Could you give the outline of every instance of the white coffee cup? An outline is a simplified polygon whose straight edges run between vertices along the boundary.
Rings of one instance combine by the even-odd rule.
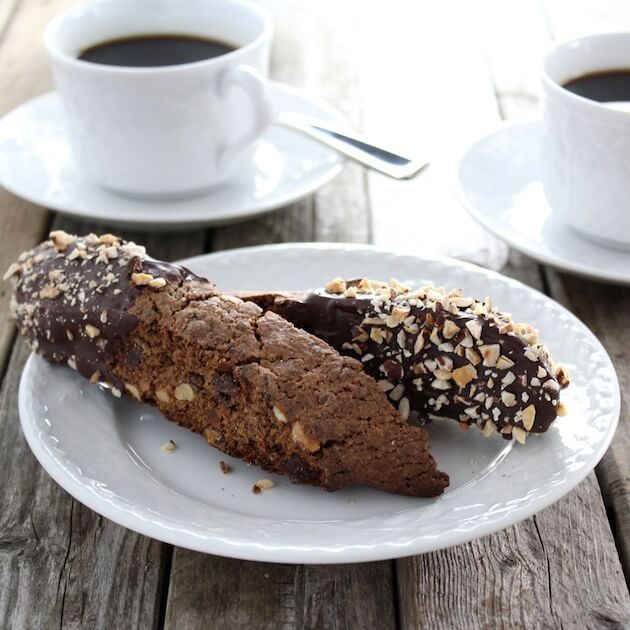
[[[271,121],[271,110],[265,85],[272,33],[271,19],[257,7],[238,0],[107,0],[82,5],[58,16],[46,29],[45,42],[52,64],[56,87],[64,106],[68,138],[77,167],[91,181],[114,190],[141,196],[178,196],[204,191],[236,175],[252,157],[256,142]],[[154,67],[127,67],[91,63],[77,58],[82,51],[99,43],[131,36],[152,34],[183,34],[219,40],[234,46],[234,50],[213,58],[185,64]]]
[[[562,86],[571,80],[595,72],[630,68],[630,33],[607,33],[579,38],[553,46],[544,58],[542,74],[543,96],[543,141],[542,151],[544,191],[552,210],[567,225],[589,238],[606,245],[626,248],[630,247],[630,112],[614,105],[599,102],[574,94]]]

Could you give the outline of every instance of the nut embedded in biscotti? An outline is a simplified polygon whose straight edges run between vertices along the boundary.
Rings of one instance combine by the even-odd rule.
[[[287,423],[288,421],[287,417],[281,409],[275,405],[273,407],[273,413],[275,417],[279,422],[283,423]]]
[[[202,435],[220,450],[273,473],[287,474],[293,481],[335,490],[349,486],[367,486],[411,496],[437,496],[446,487],[449,478],[438,470],[427,448],[427,436],[423,429],[400,423],[407,402],[398,402],[399,414],[372,378],[355,362],[286,321],[216,290],[210,282],[181,267],[147,258],[143,251],[109,235],[81,237],[59,252],[50,240],[23,255],[15,273],[13,303],[19,329],[31,346],[49,361],[74,366],[83,377],[102,384],[117,397],[124,393],[159,406],[169,419]],[[413,345],[418,329],[403,320],[406,333],[395,335],[398,341]],[[358,352],[370,340],[368,327],[349,341]],[[57,299],[41,299],[38,294],[50,284],[61,292]],[[393,333],[381,324],[385,344],[390,342]],[[356,456],[357,450],[370,453],[370,462]],[[400,364],[406,357],[392,357],[392,365]],[[164,453],[173,452],[174,442],[167,443]],[[377,471],[371,464],[371,458],[383,464]],[[275,400],[280,413],[271,414]],[[60,251],[65,244],[62,236],[58,243]]]
[[[148,286],[151,288],[158,289],[164,288],[166,285],[166,281],[165,279],[160,277],[161,278],[154,278],[148,282]]]
[[[446,293],[443,288],[427,287],[411,290],[392,285],[385,288],[371,289],[349,300],[328,295],[322,291],[278,297],[270,308],[268,299],[262,306],[286,318],[295,325],[315,334],[338,350],[360,360],[367,374],[374,378],[396,408],[404,397],[409,401],[410,418],[422,422],[437,418],[452,418],[468,424],[501,431],[506,436],[511,436],[511,429],[502,430],[507,426],[525,427],[526,432],[545,432],[557,415],[559,392],[566,378],[566,371],[554,365],[546,348],[539,343],[537,333],[531,325],[515,323],[509,314],[496,309],[488,297],[482,302],[462,296],[459,289]],[[527,413],[523,424],[523,411],[531,404],[534,414],[530,428]],[[356,286],[356,280],[348,280],[347,286]],[[491,417],[493,426],[486,423]]]
[[[291,434],[294,441],[307,451],[312,453],[318,451],[321,447],[318,441],[308,436],[304,431],[299,421],[296,421],[293,425]]]
[[[138,389],[135,385],[129,383],[125,383],[124,386],[126,391],[128,391],[136,400],[140,402],[142,401],[140,393]]]
[[[190,384],[186,383],[181,383],[175,388],[174,393],[175,398],[180,401],[193,401],[195,397],[194,391]]]

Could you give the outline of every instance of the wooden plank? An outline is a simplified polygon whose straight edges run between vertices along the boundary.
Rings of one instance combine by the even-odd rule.
[[[341,25],[343,19],[329,19],[332,14],[337,14],[340,7],[329,0],[319,3],[302,2],[283,5],[276,18],[276,36],[272,54],[271,73],[272,78],[302,87],[310,94],[337,107],[353,126],[360,127],[361,114],[358,96],[358,78],[352,64],[340,62],[351,54],[349,41]],[[281,210],[249,222],[215,230],[212,245],[215,250],[274,242],[313,241],[369,242],[371,232],[365,172],[356,165],[348,164],[345,170],[330,183],[309,198]]]
[[[547,0],[544,4],[546,14],[542,16],[530,2],[506,3],[493,0],[492,11],[504,25],[512,23],[519,26],[485,30],[484,41],[502,109],[509,117],[530,117],[536,114],[539,94],[539,62],[554,36],[562,39],[592,32],[630,28],[630,12],[626,3],[610,0],[596,3],[589,0],[569,3],[553,0]],[[610,449],[597,470],[601,489],[611,520],[626,576],[630,577],[630,456],[630,422],[627,409],[627,395],[630,371],[630,359],[627,355],[627,347],[620,345],[618,337],[613,331],[628,325],[627,315],[630,302],[628,290],[578,279],[548,270],[546,278],[551,295],[573,311],[591,328],[604,344],[613,358],[621,380],[623,405],[620,426]]]
[[[260,630],[276,630],[286,628],[335,628],[351,630],[357,628],[377,628],[385,630],[396,628],[391,580],[384,580],[383,575],[390,572],[390,562],[336,566],[297,566],[247,562],[192,553],[176,549],[174,557],[165,627],[183,630],[210,626],[215,630],[232,630],[236,628],[256,628]]]
[[[401,586],[401,628],[458,628],[624,628],[630,625],[630,602],[605,517],[593,505],[601,502],[597,481],[592,476],[555,505],[514,527],[470,543],[431,554],[427,554],[398,563],[398,582]]]
[[[619,426],[610,448],[597,468],[597,473],[605,502],[610,516],[626,577],[630,583],[630,345],[624,332],[630,328],[630,289],[598,283],[548,270],[547,277],[552,295],[585,322],[607,349],[615,366],[620,383],[622,406]]]
[[[20,340],[10,363],[0,399],[0,450],[5,478],[0,481],[0,502],[4,507],[0,516],[0,626],[17,628],[66,627],[110,628],[115,627],[154,628],[159,623],[168,582],[171,548],[121,527],[99,516],[70,497],[49,478],[32,456],[18,428],[17,407],[17,383],[28,352]],[[128,233],[124,235],[146,244],[154,256],[166,259],[179,258],[203,252],[205,237],[203,231],[171,237]],[[75,233],[102,232],[102,228],[57,217],[52,227]]]
[[[563,39],[600,31],[616,31],[630,28],[630,8],[627,3],[611,0],[596,3],[589,0],[568,3],[562,0],[544,0],[545,13],[543,17],[527,2],[505,4],[495,0],[491,9],[505,25],[511,20],[518,24],[518,28],[505,28],[485,33],[484,39],[502,109],[508,115],[518,117],[535,114],[539,92],[538,63],[553,38]],[[578,315],[596,334],[613,358],[620,379],[622,395],[622,409],[620,425],[610,449],[597,469],[598,478],[611,521],[626,576],[630,579],[630,455],[630,424],[627,393],[630,389],[630,360],[627,347],[615,332],[628,326],[628,314],[630,307],[630,295],[627,289],[579,279],[548,270],[547,279],[551,295]]]
[[[26,0],[20,3],[9,0],[0,5],[0,89],[0,115],[4,114],[28,99],[50,88],[51,82],[41,38],[41,34],[45,24],[64,6],[68,4],[65,0],[49,3],[38,0]],[[15,197],[3,189],[0,189],[0,269],[2,274],[19,253],[37,243],[44,235],[48,219],[45,211]],[[13,326],[8,317],[9,292],[3,283],[0,287],[0,376],[2,375],[14,335]]]
[[[393,601],[393,568],[391,562],[349,566],[296,566],[245,562],[208,556],[176,548],[174,553],[165,627],[179,629],[206,627],[233,629],[254,627],[259,628],[393,628],[395,624]],[[276,25],[277,33],[272,62],[273,78],[304,86],[311,93],[337,106],[351,122],[358,126],[361,118],[356,77],[352,64],[347,62],[351,53],[344,22],[330,17],[338,13],[339,5],[329,1],[321,3],[286,3]],[[367,242],[370,237],[369,210],[364,171],[350,164],[338,178],[311,197],[280,211],[243,224],[218,229],[213,232],[212,248],[219,249],[273,242],[321,240]]]
[[[591,474],[582,484],[554,505],[510,528],[467,544],[397,562],[401,628],[485,628],[626,627],[630,622],[630,601],[595,475]],[[540,267],[532,260],[512,251],[505,273],[539,289],[543,287]]]
[[[0,628],[88,627],[109,628],[124,625],[148,629],[154,627],[163,558],[160,544],[125,530],[98,516],[75,501],[51,480],[33,457],[20,431],[17,410],[18,381],[29,350],[18,339],[0,394],[0,456],[3,464],[0,470],[0,593]]]
[[[454,256],[499,270],[507,259],[507,247],[474,221],[458,202],[453,188],[458,155],[467,145],[497,120],[497,107],[487,66],[470,24],[481,10],[477,3],[455,2],[398,2],[388,6],[387,12],[377,3],[356,3],[346,10],[361,15],[349,37],[357,51],[352,59],[360,78],[360,93],[363,104],[363,130],[367,136],[397,148],[404,154],[428,158],[432,165],[414,180],[399,182],[375,173],[368,174],[369,201],[372,209],[374,244],[401,253]]]

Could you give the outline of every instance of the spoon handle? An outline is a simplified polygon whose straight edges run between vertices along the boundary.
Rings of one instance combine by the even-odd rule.
[[[369,168],[396,179],[409,179],[414,177],[428,165],[427,161],[406,158],[381,147],[374,146],[359,136],[324,125],[318,121],[299,114],[289,113],[281,113],[274,118],[273,123],[302,133],[326,145],[353,160]]]

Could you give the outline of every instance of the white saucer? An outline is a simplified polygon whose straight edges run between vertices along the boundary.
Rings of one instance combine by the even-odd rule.
[[[448,287],[461,287],[468,295],[492,296],[494,304],[537,327],[555,359],[568,366],[572,385],[562,394],[569,413],[557,419],[545,435],[532,435],[524,446],[493,436],[485,439],[478,430],[461,431],[456,421],[436,422],[429,426],[431,451],[451,482],[445,493],[436,499],[409,498],[363,488],[349,488],[332,494],[317,488],[293,485],[285,479],[228,457],[208,446],[203,438],[169,422],[154,408],[126,399],[117,399],[88,383],[68,367],[53,366],[34,354],[28,361],[20,383],[19,406],[23,431],[35,456],[58,483],[81,502],[115,522],[171,544],[225,556],[273,562],[314,563],[359,562],[412,555],[462,543],[506,527],[553,503],[580,482],[602,457],[614,433],[619,415],[619,388],[613,365],[599,341],[575,316],[543,294],[496,273],[455,260],[396,255],[361,246],[319,244],[268,246],[236,250],[198,257],[184,262],[193,270],[214,280],[221,289],[266,291],[320,286],[333,276],[397,278],[416,287],[429,282]],[[277,486],[256,496],[251,486],[261,478],[272,478]],[[171,438],[178,448],[166,455],[160,447]],[[220,459],[234,466],[230,475],[220,473]]]
[[[467,149],[460,160],[457,172],[460,198],[467,209],[482,225],[520,251],[551,266],[591,278],[630,285],[630,253],[603,246],[584,238],[556,218],[546,200],[540,178],[541,161],[540,150],[542,132],[540,122],[533,122],[505,125],[477,141]]]
[[[145,201],[116,194],[86,181],[76,169],[66,140],[60,100],[55,93],[48,93],[23,104],[0,121],[0,185],[17,195],[35,203],[81,219],[104,222],[110,225],[152,229],[182,229],[236,222],[286,205],[313,192],[340,172],[343,167],[343,159],[335,152],[314,141],[289,130],[272,126],[263,136],[258,146],[252,166],[238,178],[206,195],[182,200]],[[328,105],[313,99],[302,91],[278,82],[270,82],[269,90],[274,110],[298,112],[327,122],[344,123],[339,113]]]

